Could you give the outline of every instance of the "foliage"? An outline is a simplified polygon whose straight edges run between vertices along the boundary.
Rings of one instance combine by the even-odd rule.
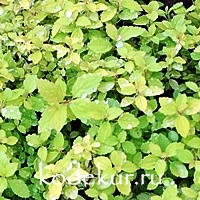
[[[124,0],[95,1],[89,0],[82,1],[70,0],[37,0],[2,0],[0,4],[0,145],[0,193],[1,199],[31,198],[36,199],[71,199],[82,200],[86,199],[119,200],[128,199],[143,200],[147,199],[156,200],[200,199],[200,91],[199,87],[200,63],[200,1],[198,0],[190,8],[186,9],[179,3],[168,9],[164,9],[161,3],[152,0],[147,6],[142,1]]]

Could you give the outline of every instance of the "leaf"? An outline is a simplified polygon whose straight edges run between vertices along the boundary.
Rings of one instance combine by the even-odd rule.
[[[95,189],[92,188],[88,189],[85,191],[86,195],[92,198],[98,197],[99,193],[96,189]]]
[[[103,102],[91,102],[90,99],[86,98],[82,98],[78,99],[71,101],[69,105],[72,111],[77,118],[82,119],[93,119],[98,120],[103,119],[106,117],[106,113],[108,108],[108,105]]]
[[[19,119],[17,120],[21,119],[21,115],[22,115],[20,111],[18,106],[8,105],[10,106],[7,106],[1,109],[1,113],[3,117],[10,119]]]
[[[42,141],[41,141],[39,136],[35,134],[30,135],[26,136],[26,140],[29,146],[38,147],[41,145],[42,145]]]
[[[184,144],[182,143],[172,142],[174,143],[170,143],[167,147],[165,151],[165,152],[167,155],[167,157],[171,157],[176,155],[178,149],[182,150],[183,148],[184,150]]]
[[[123,27],[120,29],[119,28],[119,33],[122,38],[122,41],[126,41],[133,37],[137,37],[143,33],[144,31],[144,29],[139,27],[125,26]]]
[[[59,134],[58,132],[52,142],[53,145],[55,149],[59,151],[59,152],[63,150],[64,143],[65,141],[64,142],[64,137],[62,133],[59,132]]]
[[[99,156],[95,158],[94,159],[94,163],[97,168],[102,170],[106,170],[112,168],[112,164],[110,160],[109,159],[109,158],[103,156]]]
[[[114,150],[114,151],[111,152],[110,157],[111,160],[114,165],[118,167],[121,167],[124,162],[125,158],[125,156],[122,152]]]
[[[115,84],[112,82],[101,82],[98,88],[99,91],[103,93],[107,93],[109,91],[113,88]]]
[[[181,189],[183,194],[190,199],[196,199],[198,194],[197,191],[194,190],[194,189],[186,187],[182,187]]]
[[[14,175],[18,168],[18,163],[8,163],[5,167],[5,173],[6,177],[9,177]]]
[[[52,104],[56,104],[63,101],[64,98],[66,94],[66,90],[64,82],[58,79],[57,82],[57,84],[49,81],[48,80],[38,79],[37,82],[38,90],[42,97],[48,102]]]
[[[30,8],[30,2],[27,0],[20,0],[19,3],[20,3],[20,7],[22,7],[22,8],[27,10],[28,9]]]
[[[102,76],[101,76],[97,74],[93,74],[89,73],[90,74],[83,74],[82,76],[78,77],[72,88],[72,94],[74,98],[81,97],[86,97],[94,92],[96,92],[98,87],[99,86],[102,79]]]
[[[188,177],[188,171],[186,167],[181,162],[177,161],[174,161],[170,163],[170,169],[172,174],[177,177],[186,178]]]
[[[109,122],[104,122],[100,127],[97,137],[97,140],[101,142],[104,142],[107,138],[108,137],[112,134],[112,128]]]
[[[52,199],[59,199],[60,196],[62,191],[62,184],[59,180],[55,180],[51,182],[49,186],[49,191],[48,192],[50,195]]]
[[[156,163],[155,168],[155,172],[156,170],[157,175],[162,175],[163,176],[166,170],[167,165],[165,160],[163,160],[159,159]]]
[[[129,113],[125,113],[121,115],[118,120],[118,124],[119,124],[121,128],[130,130],[130,129],[134,128],[138,126],[140,122],[139,121],[135,116]]]
[[[90,25],[91,25],[91,21],[87,18],[89,17],[83,16],[82,16],[78,18],[76,22],[77,27],[78,26],[79,26],[83,27],[81,26],[86,27]]]
[[[42,53],[39,51],[34,52],[31,56],[31,58],[33,62],[33,64],[38,64],[42,58]]]
[[[194,156],[193,156],[192,152],[186,149],[177,149],[177,151],[176,155],[179,160],[184,163],[190,163],[194,160]]]
[[[28,188],[26,184],[24,183],[25,182],[19,179],[10,179],[12,180],[8,180],[8,183],[15,195],[16,194],[18,196],[22,198],[28,198],[30,197],[30,193]]]
[[[104,22],[110,21],[113,17],[114,18],[115,15],[117,11],[117,9],[113,7],[109,6],[107,10],[104,10],[101,14],[101,21]]]
[[[169,185],[171,186],[168,186],[165,190],[163,194],[165,200],[166,198],[166,200],[169,199],[173,199],[177,196],[178,190],[177,192],[177,187],[173,185]]]
[[[62,129],[66,122],[67,116],[67,106],[65,105],[61,105],[57,104],[59,105],[53,105],[48,107],[42,114],[42,116],[40,120],[39,121],[38,131],[39,133],[50,130],[54,129],[58,132]]]
[[[192,138],[188,138],[187,145],[192,148],[199,149],[200,145],[200,138],[196,136],[192,136]]]
[[[180,115],[176,118],[175,122],[175,126],[177,131],[181,136],[185,138],[189,134],[190,124],[187,118],[181,115]]]
[[[109,37],[114,40],[117,41],[118,37],[118,32],[116,27],[112,24],[106,24],[106,32]]]
[[[110,42],[103,38],[94,38],[89,42],[88,46],[89,50],[93,51],[93,52],[102,54],[107,52],[111,50],[112,46]]]
[[[198,99],[191,99],[188,101],[188,105],[184,111],[184,114],[189,115],[193,115],[198,113],[199,111],[200,113],[200,100]]]
[[[107,119],[109,120],[113,120],[120,116],[123,112],[123,110],[119,108],[112,107],[108,109],[107,112]]]
[[[154,96],[159,95],[164,93],[164,92],[163,88],[161,88],[157,86],[150,86],[145,92],[145,96]]]
[[[129,141],[126,141],[122,143],[122,147],[125,153],[132,154],[133,156],[136,152],[136,148],[133,142]]]
[[[0,177],[0,194],[4,193],[3,192],[7,187],[7,179],[4,177]]]
[[[129,195],[131,191],[131,185],[129,180],[123,176],[117,176],[116,179],[115,183],[117,188],[119,191],[121,193],[125,195]]]
[[[127,80],[124,78],[119,78],[118,80],[119,88],[120,86],[119,93],[120,93],[124,95],[131,95],[135,93],[136,91],[135,86]]]
[[[149,149],[152,154],[156,156],[161,156],[162,152],[160,146],[158,144],[150,143],[149,145]]]
[[[140,5],[141,4],[139,4],[135,1],[126,0],[122,0],[121,2],[121,6],[124,6],[122,7],[127,8],[131,10],[138,11],[142,11],[142,9]]]
[[[28,93],[32,93],[36,88],[37,87],[36,83],[37,77],[36,75],[32,75],[28,74],[25,79],[23,83],[25,89]]]
[[[147,155],[149,156],[144,157],[140,162],[139,164],[142,169],[150,170],[154,168],[156,164],[159,159],[157,156],[151,155]]]
[[[185,83],[188,88],[195,92],[198,92],[199,90],[199,88],[196,83],[188,81],[188,82]]]
[[[10,136],[7,138],[7,142],[5,142],[9,145],[14,145],[18,142],[18,138],[17,138],[14,136]]]
[[[145,111],[147,108],[147,100],[144,96],[138,95],[135,99],[135,104],[141,111]]]
[[[123,163],[122,168],[123,171],[130,173],[136,172],[137,170],[137,166],[133,163],[129,161],[125,161],[127,162]]]
[[[37,154],[40,159],[45,162],[47,158],[47,153],[48,155],[47,148],[43,146],[38,149],[38,153]]]

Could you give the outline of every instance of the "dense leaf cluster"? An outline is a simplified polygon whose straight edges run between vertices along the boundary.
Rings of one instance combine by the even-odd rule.
[[[200,199],[200,91],[199,87],[200,63],[200,0],[196,0],[192,6],[186,9],[180,2],[170,8],[163,9],[162,3],[153,0],[146,6],[142,1],[124,0],[95,1],[91,0],[37,0],[2,0],[0,6],[0,195],[0,199],[22,199],[29,198],[38,200],[43,199],[71,199],[82,200],[86,199],[119,200],[143,200],[147,199],[158,200]]]

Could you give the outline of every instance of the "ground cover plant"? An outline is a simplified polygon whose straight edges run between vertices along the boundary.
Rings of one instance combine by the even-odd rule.
[[[0,0],[0,199],[47,199],[51,200],[60,199],[71,199],[82,200],[86,199],[119,200],[180,200],[200,200],[200,91],[199,87],[200,67],[200,1],[196,0],[192,6],[186,9],[180,2],[169,9],[157,1],[152,1],[146,6],[142,1],[122,0],[97,1],[87,0],[80,1],[74,0],[17,0]]]

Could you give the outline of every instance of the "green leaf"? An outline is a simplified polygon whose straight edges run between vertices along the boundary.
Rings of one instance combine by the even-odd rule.
[[[122,168],[123,171],[130,173],[136,172],[137,170],[137,166],[133,163],[129,161],[125,161],[127,162],[123,163]]]
[[[116,27],[112,24],[106,24],[106,32],[109,37],[114,40],[117,41],[118,37],[118,32]]]
[[[172,142],[174,143],[170,143],[167,147],[165,151],[165,152],[167,155],[167,157],[171,157],[176,155],[178,149],[183,150],[184,148],[184,144],[182,143]]]
[[[162,152],[160,146],[156,144],[152,143],[149,144],[149,149],[152,154],[156,156],[161,156]]]
[[[9,145],[14,145],[18,142],[18,138],[17,138],[14,136],[10,136],[7,138],[7,142],[5,142]]]
[[[64,83],[60,84],[61,80],[58,79],[57,82],[57,84],[49,81],[48,80],[38,79],[37,82],[38,90],[42,97],[48,102],[54,104],[58,104],[56,103],[62,102],[66,94],[65,89],[66,91],[65,87],[66,87]]]
[[[36,88],[37,87],[36,83],[37,77],[36,75],[32,75],[28,74],[25,79],[23,83],[25,89],[28,93],[32,93]]]
[[[101,142],[104,142],[107,138],[108,137],[112,134],[112,128],[109,122],[104,122],[100,127],[97,137],[97,140]]]
[[[107,112],[107,119],[110,120],[116,119],[118,117],[123,113],[123,110],[119,108],[113,107],[112,107],[108,109]]]
[[[39,51],[34,52],[31,56],[31,57],[33,64],[38,64],[42,58],[42,53]]]
[[[173,185],[171,185],[167,187],[163,194],[165,200],[172,199],[173,199],[177,196],[178,190],[177,192],[177,187]]]
[[[121,193],[125,195],[129,195],[131,191],[131,185],[129,180],[127,180],[124,176],[118,177],[120,176],[116,177],[116,183],[115,183],[117,188],[119,191]]]
[[[167,167],[166,161],[164,160],[159,159],[156,163],[155,168],[155,172],[156,170],[157,175],[164,175],[165,172]]]
[[[13,176],[15,172],[16,172],[18,167],[18,163],[8,163],[5,167],[5,173],[6,177],[8,177]]]
[[[10,105],[8,106],[7,106],[1,109],[1,113],[3,117],[10,119],[19,119],[17,120],[21,119],[21,112],[19,111],[19,107],[17,106]]]
[[[184,164],[183,164],[179,161],[174,161],[170,163],[170,169],[172,174],[177,177],[186,178],[188,177],[188,171]]]
[[[140,162],[139,164],[141,168],[148,170],[153,169],[154,168],[156,164],[159,159],[157,156],[151,155],[147,155],[149,156],[144,157]]]
[[[97,74],[93,74],[89,73],[90,74],[83,74],[82,76],[78,77],[72,88],[72,93],[73,97],[86,97],[94,92],[96,92],[98,87],[99,86],[102,79],[102,76],[101,76]]]
[[[42,145],[42,141],[41,141],[39,136],[35,134],[30,135],[26,136],[26,140],[29,146],[38,147],[41,145]]]
[[[111,160],[114,165],[118,167],[121,167],[124,162],[125,158],[125,156],[122,152],[114,150],[114,151],[111,152],[110,157]]]
[[[88,189],[85,191],[86,195],[87,195],[92,198],[98,197],[99,193],[96,189],[91,188],[89,189]]]
[[[200,145],[200,138],[196,136],[191,136],[193,137],[189,138],[188,139],[186,142],[187,145],[192,148],[199,149]]]
[[[94,163],[97,168],[102,170],[106,170],[112,168],[112,164],[110,160],[109,159],[109,158],[103,156],[99,156],[99,157],[94,158]]]
[[[54,199],[59,199],[60,196],[62,191],[62,183],[58,180],[54,180],[54,182],[51,182],[49,186],[49,191],[48,192],[50,197]]]
[[[59,132],[60,133],[57,133],[52,143],[55,149],[59,151],[62,151],[64,144],[64,139],[63,134]]]
[[[190,124],[187,118],[181,115],[180,115],[176,118],[175,122],[175,126],[177,131],[181,136],[185,138],[189,134]]]
[[[64,188],[64,192],[65,196],[66,196],[71,199],[75,199],[80,200],[82,199],[78,199],[78,188],[75,186],[69,186],[66,188]]]
[[[193,156],[192,152],[186,149],[177,149],[177,151],[176,155],[179,160],[184,163],[190,163],[194,160],[194,156]]]
[[[199,89],[196,83],[188,81],[188,82],[185,83],[188,88],[195,92],[198,92],[199,90]]]
[[[126,141],[122,143],[122,147],[125,153],[132,154],[133,156],[136,152],[136,148],[133,142],[129,141]]]
[[[23,198],[28,198],[30,197],[30,193],[28,188],[26,184],[24,183],[25,182],[19,179],[14,179],[12,180],[8,180],[8,183],[14,193],[15,194],[20,197]]]
[[[109,6],[107,10],[104,10],[101,14],[101,21],[104,22],[110,21],[113,17],[114,18],[115,15],[117,11],[117,9],[113,7]]]
[[[4,177],[0,177],[0,194],[4,193],[3,192],[7,187],[7,179]]]
[[[100,53],[102,54],[107,52],[111,50],[112,46],[110,42],[103,38],[94,38],[89,42],[88,46],[89,50],[90,50],[96,53]]]
[[[103,119],[105,118],[108,107],[108,105],[103,102],[95,101],[97,102],[91,102],[90,99],[86,98],[81,98],[79,99],[78,99],[71,101],[69,105],[72,111],[77,118],[82,119],[93,119],[98,120]]]
[[[43,146],[38,149],[38,153],[37,154],[39,158],[43,161],[46,161],[47,155],[47,153],[48,155],[47,148]]]
[[[135,99],[135,105],[140,109],[138,110],[145,111],[147,108],[147,103],[148,103],[146,98],[144,96],[138,95]]]
[[[140,5],[141,4],[139,4],[135,1],[126,0],[122,0],[121,2],[121,6],[124,6],[122,7],[127,8],[131,10],[138,11],[142,11],[142,9]]]
[[[104,142],[104,144],[111,146],[114,146],[118,144],[118,142],[119,142],[117,137],[113,135],[110,135],[109,138],[108,136]]]
[[[200,100],[198,99],[191,99],[188,101],[188,105],[184,111],[184,114],[189,115],[193,115],[198,113],[199,111],[200,113]]]
[[[126,41],[133,37],[137,37],[143,33],[144,33],[144,29],[140,27],[125,26],[119,29],[119,33],[122,38],[122,41]]]
[[[98,88],[99,91],[103,93],[107,93],[109,91],[113,88],[115,84],[112,82],[101,82]]]
[[[82,16],[78,18],[76,22],[77,27],[78,26],[79,26],[83,27],[81,26],[86,27],[92,24],[91,23],[91,22],[88,17],[84,16]]]
[[[125,113],[121,115],[118,120],[118,124],[119,124],[121,128],[130,130],[131,129],[138,126],[140,122],[139,121],[135,116],[129,113]]]
[[[119,93],[120,93],[124,95],[131,95],[135,93],[136,91],[135,87],[132,83],[128,83],[130,82],[124,78],[119,78],[118,80],[119,88],[120,86]]]
[[[62,129],[66,122],[67,116],[67,107],[66,105],[62,105],[56,104],[58,105],[53,105],[48,107],[42,114],[42,116],[40,120],[39,121],[38,131],[39,133],[50,130],[54,129],[58,132]]]
[[[190,199],[196,199],[198,194],[197,191],[196,191],[191,188],[186,187],[182,187],[181,189],[183,194]]]

